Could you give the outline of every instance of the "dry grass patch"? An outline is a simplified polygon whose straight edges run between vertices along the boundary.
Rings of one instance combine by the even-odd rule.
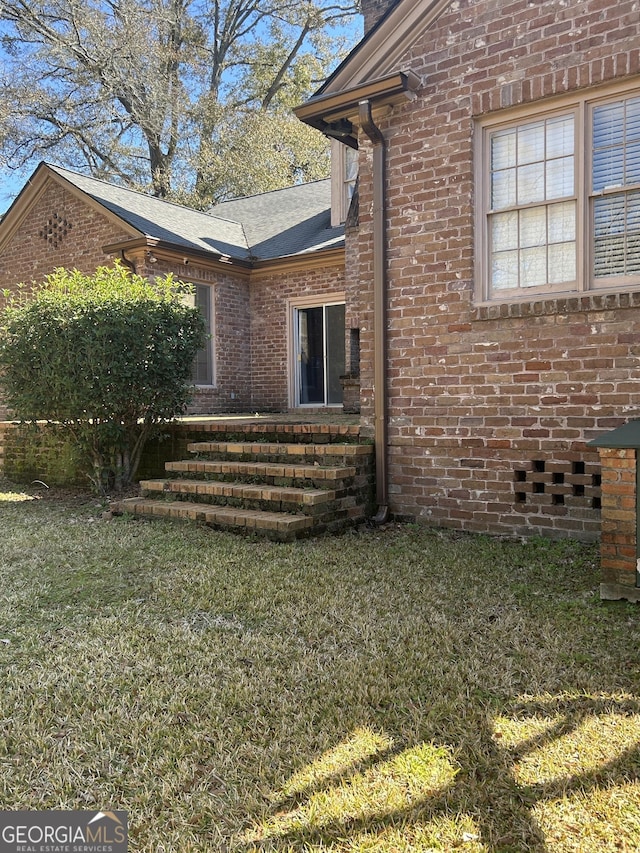
[[[640,849],[640,656],[638,607],[599,602],[596,547],[536,540],[523,544],[401,526],[285,545],[221,534],[193,526],[119,518],[106,522],[96,501],[31,492],[0,483],[0,660],[4,685],[0,700],[0,809],[117,808],[129,811],[131,849],[151,853],[331,851],[388,853],[422,851],[635,851]]]

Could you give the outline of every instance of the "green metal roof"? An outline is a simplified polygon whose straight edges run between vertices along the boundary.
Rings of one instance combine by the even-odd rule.
[[[588,442],[588,446],[596,447],[630,449],[640,449],[640,419],[630,421],[625,424],[606,433],[599,437]]]

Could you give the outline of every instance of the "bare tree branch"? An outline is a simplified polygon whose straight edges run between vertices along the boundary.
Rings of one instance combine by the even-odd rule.
[[[26,163],[40,158],[45,151],[63,163],[129,183],[146,184],[155,195],[170,196],[178,180],[183,194],[194,188],[204,205],[208,197],[219,197],[221,187],[212,185],[211,152],[233,159],[227,146],[239,144],[232,127],[246,126],[251,113],[277,115],[310,94],[314,81],[325,76],[347,31],[352,42],[357,38],[351,24],[357,0],[1,0],[0,11],[0,113],[3,117],[0,155],[5,161]],[[300,135],[300,162],[322,162],[303,147],[325,144]],[[256,144],[274,145],[252,130]],[[269,159],[271,153],[256,150],[255,156]],[[233,180],[219,179],[232,192]]]

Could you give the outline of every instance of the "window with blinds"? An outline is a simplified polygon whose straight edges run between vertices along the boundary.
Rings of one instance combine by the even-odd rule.
[[[557,102],[554,111],[501,122],[492,116],[483,122],[477,186],[477,222],[479,230],[479,295],[482,300],[516,299],[538,294],[584,291],[593,288],[640,287],[640,92],[620,92],[596,99],[566,99],[566,108]]]
[[[529,123],[493,133],[490,139],[490,283],[492,292],[549,288],[576,282],[576,221],[574,131],[574,118],[571,114]]]
[[[640,96],[593,107],[593,143],[592,166],[593,205],[593,271],[596,279],[636,276],[640,274]]]

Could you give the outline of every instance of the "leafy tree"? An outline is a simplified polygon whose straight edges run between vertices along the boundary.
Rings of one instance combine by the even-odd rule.
[[[285,118],[291,106],[308,96],[355,35],[352,16],[359,0],[2,0],[0,7],[0,55],[4,61],[0,75],[0,115],[4,118],[0,135],[0,158],[15,168],[55,153],[56,161],[170,198],[176,190],[198,207],[245,191],[233,185],[238,149],[253,144],[251,161],[265,164],[253,177],[252,192],[274,188],[270,160],[290,148],[298,179],[317,178],[320,163],[327,171],[326,140],[314,130],[292,134]],[[291,170],[278,167],[279,180],[288,180]],[[269,131],[258,130],[264,120]],[[281,127],[285,141],[277,136]]]
[[[97,490],[126,488],[133,481],[145,442],[160,429],[163,423],[184,411],[192,392],[189,381],[193,359],[206,340],[205,322],[199,310],[187,305],[184,296],[189,287],[168,276],[150,282],[117,263],[112,267],[100,267],[91,275],[59,268],[34,289],[25,288],[3,311],[0,328],[0,380],[9,408],[23,421],[44,420],[57,423],[70,434],[91,465],[91,479]]]

